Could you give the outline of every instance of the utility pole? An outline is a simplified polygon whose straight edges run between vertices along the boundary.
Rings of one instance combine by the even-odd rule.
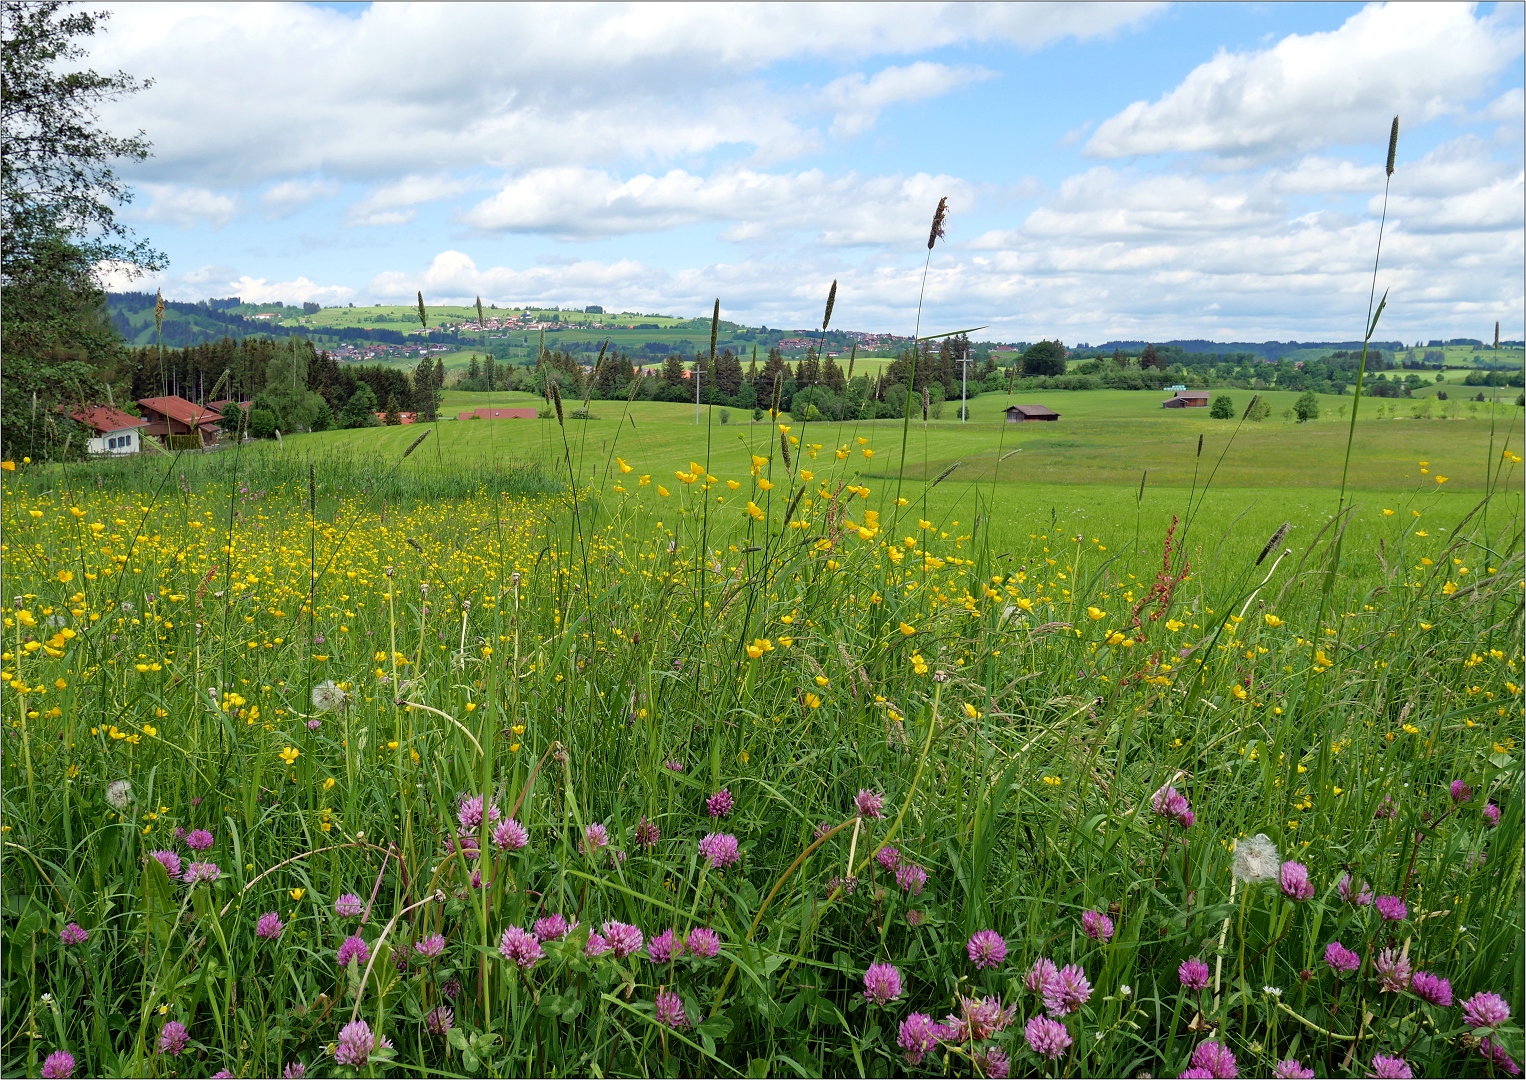
[[[967,384],[968,366],[971,361],[967,344],[960,361],[961,365],[961,423],[968,423],[967,408]]]

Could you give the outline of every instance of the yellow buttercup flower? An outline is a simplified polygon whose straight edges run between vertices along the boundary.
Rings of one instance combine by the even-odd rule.
[[[1089,618],[1093,621],[1099,621],[1107,617],[1108,613],[1094,606],[1088,606],[1086,610]]]
[[[289,893],[293,901],[299,901],[305,896],[305,889],[300,887],[292,888]]]
[[[296,747],[287,746],[280,751],[278,755],[288,766],[292,765],[300,755],[300,751]]]

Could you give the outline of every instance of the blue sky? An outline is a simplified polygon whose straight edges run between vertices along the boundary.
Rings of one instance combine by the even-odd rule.
[[[1389,121],[1402,114],[1380,285],[1394,290],[1381,337],[1485,336],[1499,318],[1507,338],[1523,336],[1523,27],[1519,5],[920,5],[430,6],[181,4],[120,6],[91,61],[155,79],[155,87],[104,115],[113,127],[142,127],[156,156],[128,174],[139,194],[125,216],[171,257],[167,272],[135,284],[171,295],[366,304],[409,300],[559,303],[696,315],[719,296],[726,316],[786,328],[814,324],[830,281],[840,281],[836,326],[905,332],[914,317],[932,208],[947,195],[952,223],[932,259],[925,321],[938,328],[990,323],[992,337],[1286,339],[1358,337],[1370,279]]]

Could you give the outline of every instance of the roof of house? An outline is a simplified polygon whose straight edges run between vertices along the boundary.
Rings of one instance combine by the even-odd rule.
[[[170,396],[141,399],[137,402],[140,407],[157,412],[180,423],[190,425],[200,425],[214,423],[220,418],[220,411],[207,405],[199,405],[177,396]]]
[[[234,402],[232,399],[222,399],[216,401],[208,402],[204,408],[214,410],[220,414],[225,411],[226,407],[232,404],[236,404],[247,412],[250,408],[253,402],[247,401]]]
[[[1175,392],[1175,397],[1190,398],[1207,398],[1210,394],[1205,390],[1179,390]]]
[[[110,406],[96,405],[76,410],[69,414],[72,419],[100,433],[108,433],[128,429],[145,427],[149,425],[149,421],[126,413]]]
[[[1035,417],[1042,416],[1059,416],[1057,412],[1045,406],[1035,404],[1011,405],[1005,410],[1009,413],[1015,411],[1025,416]]]

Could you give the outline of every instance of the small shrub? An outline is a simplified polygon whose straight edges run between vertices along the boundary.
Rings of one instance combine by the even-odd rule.
[[[1233,401],[1229,394],[1221,394],[1216,397],[1212,403],[1210,410],[1210,417],[1217,419],[1232,419],[1235,413]]]
[[[722,407],[719,411],[718,416],[719,422],[723,425],[729,424],[731,416],[730,410]]]
[[[249,415],[248,432],[253,438],[268,439],[274,437],[276,429],[276,418],[274,413],[268,410],[256,407],[251,409]]]
[[[1320,412],[1318,399],[1313,391],[1305,391],[1297,400],[1293,407],[1293,412],[1300,424],[1312,420],[1318,419]]]

